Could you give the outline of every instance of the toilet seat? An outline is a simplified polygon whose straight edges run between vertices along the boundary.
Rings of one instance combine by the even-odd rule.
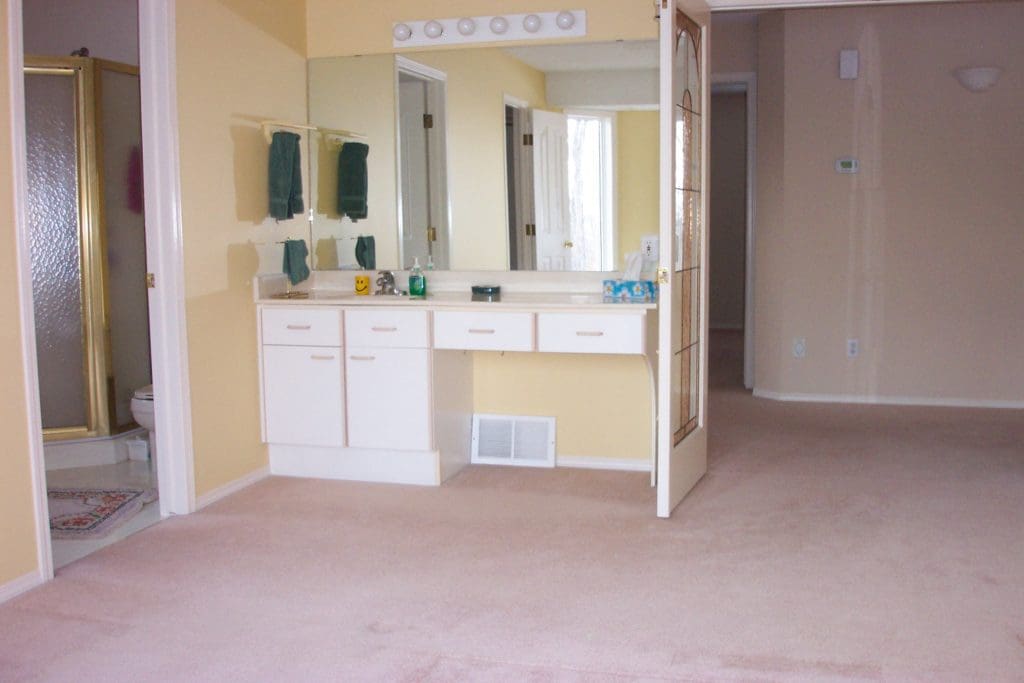
[[[138,400],[153,401],[153,385],[148,385],[138,389],[134,393],[133,398]]]

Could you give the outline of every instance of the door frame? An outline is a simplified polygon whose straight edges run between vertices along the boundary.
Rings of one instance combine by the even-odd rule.
[[[753,389],[755,377],[754,341],[755,337],[754,295],[755,241],[756,161],[757,82],[756,72],[730,72],[711,75],[711,94],[732,93],[745,92],[746,120],[746,202],[745,259],[744,324],[744,345],[743,382],[746,389]]]
[[[185,310],[184,251],[180,203],[174,21],[175,0],[139,0],[139,32],[141,109],[144,147],[144,173],[148,271],[155,273],[157,286],[149,294],[152,371],[156,391],[157,447],[164,455],[157,461],[161,517],[189,513],[195,510],[194,471]],[[22,0],[6,0],[10,98],[16,252],[24,392],[35,523],[38,583],[49,581],[54,575],[49,522],[36,349],[26,197],[27,179],[25,136],[23,11]]]

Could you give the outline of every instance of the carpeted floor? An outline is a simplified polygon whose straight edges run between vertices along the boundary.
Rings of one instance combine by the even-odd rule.
[[[171,519],[63,569],[56,581],[0,607],[0,680],[229,680],[563,681],[687,680],[696,681],[1007,681],[1024,679],[1024,423],[1021,412],[792,404],[755,400],[737,387],[736,340],[715,338],[709,474],[668,521],[655,519],[653,492],[644,473],[470,468],[438,489],[269,478],[190,517]]]

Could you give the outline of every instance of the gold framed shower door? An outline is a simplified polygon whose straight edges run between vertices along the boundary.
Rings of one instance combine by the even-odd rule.
[[[26,55],[24,74],[66,77],[74,79],[75,119],[77,158],[77,186],[81,303],[86,424],[43,428],[44,442],[107,436],[136,427],[134,423],[122,426],[117,424],[110,338],[110,309],[107,274],[106,225],[103,199],[103,133],[98,123],[101,119],[102,72],[106,70],[138,76],[139,68],[130,65],[92,58],[37,56]]]

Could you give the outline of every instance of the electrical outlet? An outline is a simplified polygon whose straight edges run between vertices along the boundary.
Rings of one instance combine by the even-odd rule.
[[[846,345],[846,352],[848,358],[856,358],[859,354],[859,340],[856,338],[848,338]]]
[[[651,260],[657,260],[659,256],[659,237],[655,235],[650,235],[641,237],[641,251],[643,258]]]
[[[796,337],[793,339],[792,352],[793,358],[801,359],[806,356],[807,348],[806,338],[802,337]]]

